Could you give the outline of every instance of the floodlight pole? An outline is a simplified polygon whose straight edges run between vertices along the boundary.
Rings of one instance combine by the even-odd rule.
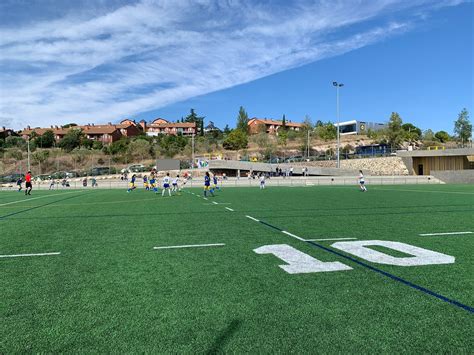
[[[30,139],[28,136],[27,145],[27,161],[28,169],[26,170],[31,171],[30,162]]]
[[[195,152],[195,133],[193,133],[192,136],[192,159],[191,166],[192,174],[190,175],[193,175],[194,168]]]
[[[336,88],[336,95],[337,115],[337,168],[340,168],[340,117],[339,92],[339,88],[343,87],[344,85],[343,83],[333,82],[333,86],[337,87]]]

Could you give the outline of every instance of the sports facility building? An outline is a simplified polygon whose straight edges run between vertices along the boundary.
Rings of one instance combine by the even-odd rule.
[[[401,157],[405,163],[410,173],[414,175],[433,175],[439,172],[450,172],[453,174],[458,173],[461,171],[467,171],[467,173],[474,174],[474,148],[462,148],[460,149],[432,150],[400,151],[396,154]]]
[[[369,130],[376,131],[386,128],[388,126],[385,124],[372,122],[360,121],[356,120],[347,121],[333,124],[336,126],[340,126],[340,135],[352,135],[367,134]]]

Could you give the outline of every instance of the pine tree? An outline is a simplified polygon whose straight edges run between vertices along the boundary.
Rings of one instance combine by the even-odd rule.
[[[249,118],[248,120],[248,115],[243,106],[241,106],[239,110],[239,113],[237,119],[237,123],[236,128],[241,131],[245,134],[247,135],[248,133],[248,124]]]

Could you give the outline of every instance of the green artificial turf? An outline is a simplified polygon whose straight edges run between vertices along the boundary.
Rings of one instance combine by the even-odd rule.
[[[248,353],[422,352],[469,353],[474,348],[472,330],[474,325],[472,312],[434,297],[314,245],[294,238],[281,232],[285,230],[303,239],[348,238],[397,241],[454,256],[455,264],[404,267],[376,264],[350,256],[371,266],[468,306],[474,307],[474,234],[439,236],[418,236],[424,233],[474,231],[474,187],[457,185],[370,186],[366,194],[353,187],[259,188],[229,188],[206,200],[190,193],[203,194],[201,189],[187,189],[179,196],[163,198],[140,189],[128,194],[121,190],[59,191],[35,191],[29,197],[13,192],[0,192],[0,255],[57,252],[61,255],[32,257],[0,258],[0,353],[37,352],[135,353],[140,352],[207,353],[225,352]],[[286,244],[323,262],[342,262],[353,270],[290,275],[278,266],[286,263],[271,254],[257,255],[253,250],[263,245]],[[153,250],[154,246],[226,243],[217,247]],[[407,255],[382,247],[372,248],[399,258]],[[319,241],[315,243],[331,250],[334,241]],[[247,215],[266,223],[259,223],[246,217]]]

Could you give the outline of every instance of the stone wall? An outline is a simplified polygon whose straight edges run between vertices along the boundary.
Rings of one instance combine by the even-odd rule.
[[[401,157],[392,157],[363,158],[359,159],[345,159],[341,160],[341,168],[346,169],[359,170],[363,170],[366,175],[375,175],[379,176],[388,175],[409,175],[409,172]],[[325,160],[323,161],[319,161],[303,162],[295,164],[296,165],[324,167],[327,168],[336,167],[336,160]]]

